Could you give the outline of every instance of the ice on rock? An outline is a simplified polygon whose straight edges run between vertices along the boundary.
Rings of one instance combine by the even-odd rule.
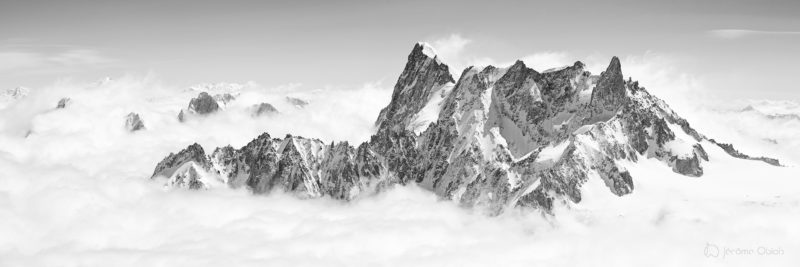
[[[435,49],[436,48],[434,48],[426,42],[419,42],[418,45],[422,47],[422,53],[428,57],[430,58],[434,58],[437,57],[437,53]]]

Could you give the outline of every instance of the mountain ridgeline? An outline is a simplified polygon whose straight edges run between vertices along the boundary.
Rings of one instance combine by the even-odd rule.
[[[729,144],[719,143],[699,133],[662,101],[649,93],[635,81],[625,80],[619,59],[615,57],[600,75],[592,75],[580,61],[563,68],[542,72],[529,68],[521,60],[506,68],[490,66],[481,69],[470,67],[464,70],[456,82],[448,68],[425,43],[418,43],[414,47],[394,89],[390,103],[378,115],[375,133],[368,142],[354,145],[343,142],[326,144],[319,140],[290,135],[276,139],[265,133],[239,149],[228,146],[216,148],[209,156],[198,143],[168,156],[157,165],[152,177],[166,177],[170,186],[198,189],[216,186],[245,187],[258,195],[278,190],[310,198],[327,196],[336,199],[348,200],[376,193],[392,185],[414,183],[446,199],[493,214],[518,206],[529,207],[549,211],[559,202],[581,202],[581,186],[589,179],[601,179],[612,194],[620,196],[634,192],[634,178],[625,168],[623,162],[635,163],[642,158],[655,158],[679,174],[695,177],[703,176],[703,164],[708,161],[706,146],[718,146],[734,157],[780,165],[777,160],[764,157],[751,157],[737,151]]]

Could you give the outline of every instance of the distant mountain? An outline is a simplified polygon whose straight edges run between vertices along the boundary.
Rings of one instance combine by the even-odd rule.
[[[214,113],[227,106],[227,104],[235,99],[235,96],[229,93],[217,94],[213,96],[204,91],[196,97],[190,100],[187,108],[181,110],[177,116],[179,121],[182,122],[186,121],[189,117],[196,116],[205,116]]]
[[[30,89],[23,87],[18,87],[11,89],[7,89],[1,92],[0,93],[0,109],[4,108],[25,97],[30,93]]]
[[[739,111],[742,113],[750,113],[765,117],[765,118],[775,120],[796,120],[800,121],[800,115],[792,113],[770,113],[762,111],[756,108],[752,105],[749,105]]]
[[[354,146],[345,142],[326,144],[319,140],[288,135],[280,140],[265,133],[239,149],[228,146],[215,149],[210,156],[197,144],[167,157],[158,164],[152,177],[167,177],[169,185],[197,189],[222,185],[248,188],[257,195],[279,189],[304,197],[329,197],[347,200],[377,192],[386,186],[413,183],[467,207],[477,207],[491,214],[498,214],[510,207],[525,206],[549,211],[557,201],[581,202],[581,186],[589,179],[602,179],[611,193],[621,196],[634,191],[633,177],[620,162],[636,162],[641,158],[655,158],[680,174],[696,177],[703,176],[703,166],[709,159],[705,151],[708,146],[718,146],[734,157],[781,165],[776,159],[746,156],[728,144],[719,143],[699,133],[663,101],[650,94],[634,80],[624,80],[620,60],[614,57],[604,72],[595,76],[584,69],[584,63],[538,72],[519,61],[508,67],[466,68],[456,82],[447,67],[425,43],[417,43],[414,47],[394,89],[391,101],[378,115],[375,133],[368,142]]]

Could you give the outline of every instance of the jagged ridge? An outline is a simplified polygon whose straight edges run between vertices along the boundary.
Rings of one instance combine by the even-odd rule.
[[[205,181],[200,188],[210,186],[209,178],[181,181],[208,172],[220,183],[234,188],[244,186],[258,194],[278,189],[307,197],[327,196],[339,199],[351,199],[393,184],[417,183],[444,198],[451,199],[467,207],[480,207],[490,214],[497,214],[511,206],[527,206],[549,211],[557,201],[581,202],[581,186],[593,176],[602,179],[613,194],[621,196],[633,192],[633,178],[620,161],[636,162],[641,157],[658,159],[680,174],[697,177],[703,174],[702,164],[709,159],[702,143],[718,145],[734,157],[759,160],[778,166],[778,160],[762,157],[750,157],[700,134],[659,99],[651,95],[635,81],[624,80],[619,59],[614,57],[605,71],[596,76],[585,70],[581,62],[557,70],[540,73],[519,61],[506,69],[489,66],[482,69],[471,67],[463,71],[458,81],[454,81],[447,66],[418,43],[413,49],[394,89],[391,102],[379,114],[376,134],[356,148],[346,143],[324,145],[321,140],[290,136],[275,140],[265,133],[238,150],[229,146],[216,149],[209,158],[196,143],[178,154],[171,154],[157,166],[153,176],[168,176],[171,184],[198,188],[196,181]],[[430,112],[430,107],[438,107],[431,121],[421,120],[421,113]]]

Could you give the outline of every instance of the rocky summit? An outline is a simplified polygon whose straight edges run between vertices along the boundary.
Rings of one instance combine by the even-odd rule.
[[[395,86],[390,103],[378,115],[375,134],[366,142],[353,146],[345,142],[326,144],[319,140],[289,135],[283,138],[273,138],[266,132],[241,148],[218,147],[209,156],[197,143],[168,156],[157,165],[152,177],[167,177],[168,185],[196,189],[216,186],[245,187],[257,195],[279,190],[305,197],[328,197],[347,200],[375,193],[388,186],[414,183],[446,199],[493,214],[498,214],[512,207],[529,207],[548,212],[558,203],[581,202],[581,187],[589,179],[601,179],[611,193],[620,196],[634,192],[634,178],[625,168],[625,162],[634,163],[643,158],[657,159],[677,173],[692,177],[702,177],[704,163],[710,160],[705,150],[710,146],[718,146],[733,157],[780,166],[777,159],[747,156],[728,144],[720,143],[701,134],[667,105],[631,79],[625,80],[620,60],[614,56],[603,73],[595,75],[585,70],[581,61],[562,68],[539,72],[519,61],[508,67],[469,67],[463,71],[457,81],[450,75],[449,68],[426,43],[418,43],[414,47]]]
[[[125,126],[128,131],[133,132],[141,130],[144,130],[145,128],[144,122],[139,115],[139,114],[131,112],[127,116],[126,114],[126,119]]]
[[[235,96],[229,93],[219,94],[212,96],[206,92],[200,92],[197,97],[191,99],[187,107],[187,108],[181,110],[178,115],[178,121],[183,122],[192,117],[205,116],[214,113],[228,105],[231,101],[235,100]]]
[[[59,100],[56,106],[56,109],[63,109],[67,107],[71,102],[71,99],[67,97],[64,97]]]

